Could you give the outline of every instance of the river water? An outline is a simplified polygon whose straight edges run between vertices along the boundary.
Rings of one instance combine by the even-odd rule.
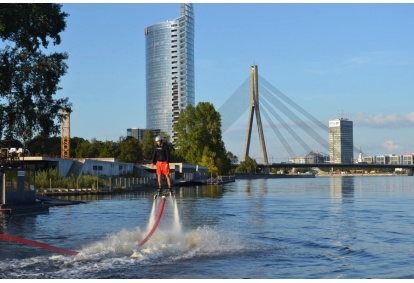
[[[320,177],[305,179],[273,179],[241,180],[221,186],[202,186],[177,189],[175,198],[167,197],[158,227],[146,243],[139,249],[137,245],[148,233],[158,212],[161,199],[153,199],[154,192],[143,192],[109,196],[84,197],[85,204],[52,207],[46,214],[8,218],[0,218],[0,233],[11,235],[65,249],[80,252],[74,256],[61,254],[35,246],[0,240],[0,279],[89,279],[93,278],[126,279],[239,279],[246,278],[269,279],[322,279],[414,278],[414,177],[394,176],[390,177]]]

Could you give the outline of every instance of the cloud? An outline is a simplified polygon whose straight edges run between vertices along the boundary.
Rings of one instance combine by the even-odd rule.
[[[351,66],[372,65],[395,66],[408,66],[413,65],[413,61],[409,59],[408,60],[409,56],[397,52],[387,51],[376,51],[372,52],[367,52],[363,54],[357,55],[346,60],[345,62]]]
[[[379,114],[377,115],[369,114],[362,112],[358,112],[353,120],[355,124],[358,124],[358,126],[363,126],[386,127],[405,127],[414,126],[414,112],[411,112],[404,115],[398,114],[393,114],[385,115]]]
[[[359,57],[354,57],[348,60],[348,62],[352,65],[361,65],[369,63],[371,60],[371,58],[367,56],[363,57],[364,56],[357,56]]]
[[[397,144],[394,143],[394,141],[390,140],[385,142],[381,145],[389,151],[395,151],[400,150],[403,148]]]

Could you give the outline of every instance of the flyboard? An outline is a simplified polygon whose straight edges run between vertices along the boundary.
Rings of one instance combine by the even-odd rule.
[[[59,253],[69,255],[76,255],[80,252],[60,248],[49,245],[35,241],[9,235],[5,234],[0,234],[0,240],[5,240],[25,244],[39,247],[45,249],[53,251]],[[156,194],[154,197],[155,201],[159,196],[161,199],[161,201],[156,220],[153,226],[144,239],[139,242],[137,246],[140,247],[144,245],[149,239],[155,231],[162,216],[165,204],[166,198],[168,196],[173,197],[173,192],[168,192],[170,193],[160,195]]]

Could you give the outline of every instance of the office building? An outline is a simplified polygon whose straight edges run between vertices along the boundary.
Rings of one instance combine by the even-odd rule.
[[[329,122],[329,127],[330,159],[331,163],[339,163],[350,164],[354,163],[353,160],[353,122],[348,120],[349,119],[342,118],[330,121]]]
[[[181,16],[176,19],[152,25],[145,29],[146,59],[146,128],[151,129],[159,129],[171,136],[171,141],[175,141],[176,137],[173,131],[173,126],[177,121],[179,117],[180,111],[185,109],[189,105],[195,105],[194,42],[194,17],[192,4],[181,4]]]
[[[142,129],[134,128],[127,128],[127,138],[133,137],[139,140],[143,139],[142,138],[140,139],[141,134],[143,137],[143,134],[141,130]]]
[[[413,155],[408,153],[404,153],[402,159],[403,157],[403,164],[406,165],[410,165],[414,164],[414,157]]]
[[[142,141],[147,130],[148,129],[132,128],[127,128],[127,138],[131,137],[135,138],[139,141]],[[150,131],[152,131],[152,135],[155,136],[159,135],[161,130],[157,129],[154,130],[154,129]]]

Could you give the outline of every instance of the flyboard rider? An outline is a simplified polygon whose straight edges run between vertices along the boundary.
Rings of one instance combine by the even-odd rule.
[[[152,163],[156,166],[156,172],[158,179],[158,194],[161,195],[162,193],[162,175],[165,175],[167,181],[168,187],[168,193],[173,193],[172,188],[170,174],[169,162],[170,158],[170,152],[168,144],[164,142],[162,136],[157,136],[155,139],[156,143],[156,147],[154,151]]]

